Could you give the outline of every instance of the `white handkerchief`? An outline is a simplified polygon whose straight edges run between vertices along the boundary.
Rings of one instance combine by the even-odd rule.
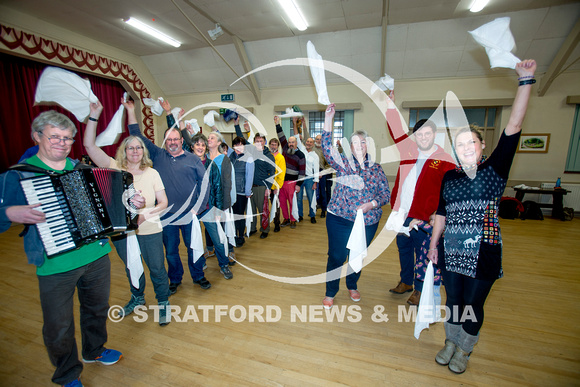
[[[434,284],[434,271],[433,264],[430,260],[426,272],[417,313],[414,334],[415,338],[418,339],[422,330],[428,328],[430,324],[439,321],[440,317],[440,310],[439,306],[440,296],[438,301],[435,295],[436,290],[439,291],[439,289],[435,289]]]
[[[293,194],[292,205],[291,214],[295,221],[298,222],[299,222],[299,217],[297,201],[297,195],[295,190]]]
[[[214,110],[210,110],[204,117],[204,122],[207,126],[211,127],[215,126],[215,117],[219,117],[219,113],[218,113]]]
[[[113,117],[106,129],[101,133],[97,137],[95,143],[98,147],[108,146],[116,143],[119,137],[119,134],[123,132],[123,120],[124,106],[121,104],[119,108]]]
[[[199,220],[196,215],[192,213],[192,221],[191,238],[190,247],[193,251],[193,258],[194,264],[204,253],[204,249],[202,236],[200,224]]]
[[[177,107],[171,110],[171,114],[173,115],[175,123],[179,123],[180,120],[179,115],[181,108]],[[177,128],[179,128],[179,125],[177,125]]]
[[[224,212],[226,213],[226,217],[225,232],[227,236],[227,238],[229,242],[232,246],[236,246],[235,239],[236,232],[235,231],[234,216],[231,208],[229,208]]]
[[[402,227],[406,219],[406,212],[399,211],[393,210],[390,214],[385,226],[387,230],[394,231],[398,233],[404,233],[409,237],[408,228]],[[405,233],[405,229],[407,230]]]
[[[253,210],[251,200],[249,197],[247,201],[246,216],[246,220],[245,224],[246,228],[246,234],[249,238],[249,235],[253,218]]]
[[[164,110],[161,105],[162,104],[160,103],[164,101],[162,97],[159,97],[159,98],[155,100],[150,98],[143,98],[143,102],[146,106],[150,107],[151,111],[157,116],[161,116],[162,115]]]
[[[361,272],[363,260],[367,255],[366,232],[365,227],[363,209],[358,209],[354,224],[349,239],[347,243],[347,247],[350,251],[349,256],[349,264],[354,272]]]
[[[35,98],[35,103],[48,102],[55,102],[65,109],[73,113],[79,122],[84,122],[90,113],[90,103],[94,103],[98,102],[98,98],[92,93],[90,82],[69,71],[64,70],[56,67],[47,67],[42,73],[37,84]]]
[[[515,42],[512,34],[509,28],[510,17],[502,17],[483,25],[476,29],[469,32],[477,42],[485,48],[490,61],[491,68],[502,67],[515,69],[516,64],[522,61],[511,53],[515,50]]]
[[[276,214],[277,209],[279,206],[279,193],[276,193],[274,196],[271,207],[270,213],[270,217],[269,221],[270,223],[273,222]]]
[[[139,280],[144,271],[143,265],[141,259],[141,253],[139,244],[136,235],[136,231],[131,231],[127,233],[127,241],[126,245],[127,251],[127,268],[129,271],[132,285],[139,290]]]
[[[317,206],[317,194],[315,189],[312,196],[311,207],[311,208],[316,214]]]
[[[304,116],[303,112],[297,112],[295,111],[291,108],[286,108],[285,113],[281,115],[278,116],[281,118],[300,117]]]
[[[200,127],[197,121],[197,119],[192,119],[190,120],[186,120],[184,121],[185,125],[189,124],[191,125],[193,129],[195,134],[199,133],[200,131]]]
[[[394,79],[387,74],[385,73],[386,74],[382,77],[376,82],[375,83],[381,90],[386,92],[388,90],[394,90]]]
[[[219,241],[224,247],[224,252],[227,257],[228,255],[228,240],[223,228],[222,227],[221,222],[217,221],[216,220],[217,232],[218,230]]]
[[[310,70],[316,89],[318,96],[318,103],[325,105],[329,105],[330,101],[328,95],[326,83],[324,70],[324,66],[322,58],[316,51],[315,47],[311,41],[308,41],[307,46],[307,52]]]

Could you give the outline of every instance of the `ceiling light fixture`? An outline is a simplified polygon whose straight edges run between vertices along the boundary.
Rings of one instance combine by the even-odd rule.
[[[134,18],[130,17],[130,18],[122,20],[132,26],[160,40],[175,47],[180,47],[182,43],[176,40],[148,25]]]
[[[485,8],[489,1],[490,0],[475,0],[472,5],[470,9],[470,11],[475,13],[480,11],[484,8]]]
[[[280,4],[286,13],[289,18],[298,30],[303,31],[307,29],[308,25],[302,13],[297,5],[294,0],[278,0]]]
[[[215,25],[215,29],[209,30],[208,29],[208,33],[211,39],[215,41],[216,39],[222,35],[223,35],[223,30],[218,22]]]

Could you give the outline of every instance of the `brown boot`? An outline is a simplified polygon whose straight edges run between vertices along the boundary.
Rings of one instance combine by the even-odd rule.
[[[407,301],[408,304],[412,305],[416,305],[418,306],[419,304],[421,293],[420,291],[414,290],[414,291]]]
[[[392,289],[389,290],[390,292],[398,294],[403,294],[407,292],[409,292],[413,290],[413,286],[412,285],[408,285],[400,281],[396,287]]]

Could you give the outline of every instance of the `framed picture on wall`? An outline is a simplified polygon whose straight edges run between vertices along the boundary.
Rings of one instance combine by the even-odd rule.
[[[522,133],[518,147],[517,152],[524,153],[547,153],[548,151],[550,136],[550,134],[539,133],[531,134],[526,134]]]

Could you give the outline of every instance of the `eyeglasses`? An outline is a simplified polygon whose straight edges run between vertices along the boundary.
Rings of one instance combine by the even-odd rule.
[[[50,143],[55,145],[60,143],[63,142],[67,145],[72,145],[75,141],[75,139],[67,137],[60,137],[56,135],[48,136],[44,135],[43,132],[39,132],[38,131],[39,135],[43,135],[47,138]]]
[[[166,142],[180,142],[181,140],[181,138],[175,139],[168,138],[167,137]]]
[[[136,147],[130,146],[132,147],[126,147],[126,150],[129,151],[133,152],[134,151],[140,151],[144,149],[142,146],[134,146]]]

